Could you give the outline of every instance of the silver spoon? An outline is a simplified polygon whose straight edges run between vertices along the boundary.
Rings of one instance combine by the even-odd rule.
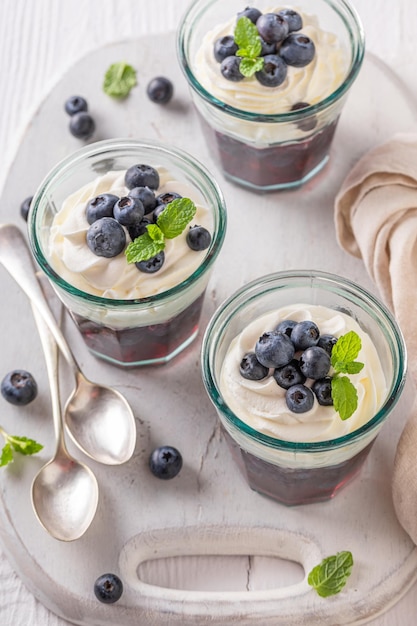
[[[58,363],[57,345],[36,309],[33,307],[35,317],[44,351],[51,391],[52,409],[56,439],[56,450],[54,456],[47,464],[43,466],[33,480],[31,494],[33,507],[36,515],[41,524],[54,538],[64,541],[72,541],[82,536],[91,524],[96,512],[98,501],[98,486],[96,478],[89,468],[69,455],[65,444],[59,390]]]
[[[76,383],[75,387],[66,404],[64,411],[64,417],[68,431],[75,444],[89,457],[99,462],[110,465],[118,465],[130,460],[136,443],[136,424],[131,408],[124,397],[115,389],[94,383],[88,380],[81,371],[48,305],[36,276],[31,253],[21,231],[13,224],[0,224],[0,262],[17,282],[29,298],[53,335],[60,350],[73,372]]]

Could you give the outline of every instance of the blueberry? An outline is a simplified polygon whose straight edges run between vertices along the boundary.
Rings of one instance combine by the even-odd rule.
[[[162,446],[155,449],[151,454],[149,460],[149,466],[152,474],[158,478],[166,480],[174,478],[181,470],[183,463],[181,454],[175,447],[169,446]]]
[[[261,380],[267,376],[269,372],[269,368],[261,364],[256,357],[255,352],[247,352],[243,357],[240,363],[239,369],[240,373],[245,379],[252,380]]]
[[[33,196],[28,196],[30,197],[25,198],[21,204],[20,207],[20,213],[22,218],[26,221],[27,221],[28,215],[30,208],[31,203],[33,199]]]
[[[297,384],[290,387],[286,392],[286,402],[289,410],[295,413],[303,413],[308,411],[313,408],[314,402],[314,395],[311,389],[301,384]]]
[[[258,340],[255,347],[255,354],[260,363],[267,367],[280,367],[289,363],[294,358],[294,346],[290,338],[283,333],[275,331],[268,331],[261,336]]]
[[[236,82],[240,81],[244,79],[244,75],[240,71],[241,57],[233,56],[233,55],[225,58],[221,63],[220,70],[223,76],[228,80]]]
[[[123,251],[126,243],[126,236],[122,226],[113,218],[109,217],[103,217],[91,224],[87,232],[87,244],[91,251],[98,256],[102,256],[108,258],[115,257]]]
[[[156,255],[146,260],[135,263],[137,268],[144,273],[154,273],[160,270],[164,263],[165,259],[165,254],[163,250]]]
[[[306,378],[302,373],[300,369],[298,359],[293,359],[288,364],[281,367],[274,369],[273,376],[278,385],[284,389],[288,389],[292,386],[296,384],[302,384],[305,382]]]
[[[104,193],[89,200],[86,206],[86,217],[89,224],[91,224],[97,220],[103,217],[113,217],[113,209],[116,203],[119,199],[119,197],[113,194],[108,193]]]
[[[130,190],[128,194],[130,197],[137,198],[143,203],[144,209],[145,214],[152,212],[156,206],[157,203],[155,195],[153,190],[145,186],[140,187],[136,187]]]
[[[156,201],[157,205],[161,204],[166,205],[173,201],[173,200],[181,198],[182,196],[176,192],[166,192],[161,194],[156,197]]]
[[[114,603],[118,601],[122,595],[123,591],[123,584],[121,580],[117,575],[111,573],[107,573],[98,577],[94,584],[94,593],[96,597],[100,602],[108,604]]]
[[[277,13],[280,15],[287,21],[289,28],[289,32],[301,30],[303,24],[301,15],[292,9],[287,8],[282,10]]]
[[[127,227],[140,223],[144,216],[144,208],[142,202],[137,198],[126,196],[121,198],[115,203],[113,211],[114,218],[121,224]]]
[[[337,339],[335,336],[328,334],[323,334],[325,335],[321,335],[317,344],[318,346],[322,348],[331,356],[332,350],[333,350],[333,346],[337,343]]]
[[[315,381],[312,386],[312,390],[317,398],[319,404],[323,406],[329,406],[333,405],[333,402],[331,390],[331,377],[325,377]]]
[[[234,56],[238,50],[238,46],[235,42],[234,37],[230,35],[228,35],[220,38],[215,41],[213,50],[216,61],[220,63],[228,56]]]
[[[277,45],[275,42],[271,43],[268,43],[265,41],[260,37],[261,45],[261,56],[267,56],[265,55],[275,54],[277,49]]]
[[[174,91],[173,84],[167,77],[159,76],[154,78],[148,83],[146,92],[150,100],[155,103],[162,104],[167,104],[171,100]]]
[[[297,127],[306,132],[312,130],[316,127],[317,123],[317,119],[315,115],[310,115],[303,119],[296,122]],[[291,106],[291,111],[301,110],[305,108],[310,106],[310,104],[305,102],[297,102]]]
[[[152,223],[150,219],[146,217],[144,217],[140,223],[132,225],[134,226],[127,227],[131,240],[133,241],[138,237],[145,233],[147,229],[147,226]]]
[[[264,59],[264,64],[261,70],[255,73],[256,79],[263,85],[269,87],[277,87],[283,83],[287,75],[287,65],[279,55],[275,54],[271,54],[263,57]]]
[[[307,36],[301,33],[291,33],[282,44],[279,51],[280,55],[286,63],[288,65],[296,67],[303,67],[309,64],[313,60],[315,53],[315,46],[312,40]]]
[[[308,378],[317,380],[324,377],[328,374],[330,367],[330,356],[324,349],[317,346],[311,346],[302,353],[299,360],[300,371]]]
[[[82,139],[86,139],[90,138],[93,134],[95,130],[95,124],[93,119],[89,113],[82,111],[71,116],[69,127],[71,134],[76,137]]]
[[[199,225],[194,225],[188,230],[186,237],[186,241],[188,245],[191,249],[195,251],[199,251],[204,250],[208,248],[211,242],[211,235],[209,231],[205,228]]]
[[[320,336],[320,332],[318,326],[312,321],[306,320],[297,323],[292,329],[291,338],[295,346],[296,350],[304,350],[309,347],[317,345]]]
[[[27,405],[36,398],[38,391],[37,383],[31,373],[25,370],[13,370],[4,377],[1,383],[1,392],[4,398],[10,403],[19,406]]]
[[[71,116],[77,113],[82,112],[87,112],[88,108],[87,102],[84,97],[78,96],[72,96],[66,100],[65,105],[65,111]]]
[[[265,13],[258,18],[256,24],[260,37],[268,43],[277,43],[283,41],[287,36],[289,32],[289,26],[287,21],[280,15],[276,13]]]
[[[291,337],[292,331],[297,322],[293,320],[283,320],[276,326],[275,330],[281,332],[285,333],[288,337]]]
[[[242,17],[246,17],[251,20],[255,25],[257,21],[262,14],[261,11],[256,8],[247,6],[245,9],[237,13],[237,19],[239,19]]]
[[[159,175],[156,169],[146,164],[137,164],[132,166],[126,171],[125,178],[125,184],[128,189],[132,189],[136,187],[148,187],[154,190],[159,187]]]

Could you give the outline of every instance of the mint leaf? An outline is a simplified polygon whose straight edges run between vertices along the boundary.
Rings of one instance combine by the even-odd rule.
[[[327,557],[318,565],[312,569],[308,576],[308,584],[315,589],[319,596],[326,597],[339,593],[345,585],[351,573],[353,565],[353,557],[351,551],[342,551],[333,556]]]
[[[234,33],[234,39],[239,48],[237,55],[253,58],[260,57],[262,50],[262,46],[259,34],[255,24],[250,19],[244,16],[237,21]]]
[[[332,378],[331,385],[331,392],[333,401],[334,409],[339,413],[340,417],[343,421],[349,418],[356,410],[358,403],[358,398],[356,389],[347,376],[337,376],[337,375]]]
[[[165,241],[157,238],[155,229],[151,229],[151,235],[149,232],[150,227],[153,226],[157,228],[156,225],[149,225],[147,228],[147,232],[137,238],[127,246],[125,253],[128,263],[135,263],[147,260],[155,256],[165,248]],[[159,228],[157,230],[161,232]]]
[[[264,64],[264,58],[243,58],[240,64],[239,69],[240,73],[246,77],[250,77],[254,74],[262,69]]]
[[[332,350],[331,361],[333,367],[335,367],[335,363],[340,362],[350,362],[356,360],[361,348],[361,340],[358,334],[354,331],[350,331],[339,338],[334,346]]]
[[[333,366],[336,371],[342,373],[352,374],[356,374],[360,372],[363,368],[364,364],[360,362],[341,362],[337,361]]]
[[[158,217],[157,221],[157,225],[163,233],[167,239],[172,239],[181,234],[187,225],[193,218],[196,212],[196,206],[189,198],[178,198],[170,202]]]
[[[18,452],[24,455],[31,455],[37,453],[44,447],[34,440],[26,437],[9,435],[7,438],[8,442],[16,452]]]
[[[9,443],[6,443],[3,448],[1,453],[0,462],[0,467],[8,464],[12,462],[13,460],[13,454],[12,449]]]
[[[118,62],[111,65],[107,70],[104,77],[103,89],[106,94],[112,97],[120,99],[125,98],[133,87],[137,84],[136,75],[136,70],[130,65],[125,62]]]
[[[163,233],[157,224],[149,224],[147,227],[147,232],[150,238],[156,243],[164,243],[165,238]]]

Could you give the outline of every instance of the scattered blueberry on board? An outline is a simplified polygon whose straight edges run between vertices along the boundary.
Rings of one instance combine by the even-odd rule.
[[[88,104],[85,98],[76,95],[68,98],[65,103],[64,106],[66,112],[70,117],[69,129],[72,135],[78,138],[86,140],[90,138],[94,134],[95,128],[95,123],[92,117],[88,112]]]
[[[120,578],[116,574],[110,573],[106,573],[97,578],[94,584],[94,593],[97,599],[102,603],[111,604],[117,602],[123,594],[123,584]]]
[[[31,373],[25,370],[20,369],[18,370],[14,370],[6,374],[1,383],[1,393],[5,400],[14,405],[21,406],[27,405],[36,398],[38,391],[38,387],[36,381]]]
[[[173,83],[167,77],[159,76],[154,78],[148,83],[146,93],[147,91],[147,95],[152,102],[159,104],[167,104],[172,98],[174,90]]]
[[[22,218],[26,221],[27,221],[28,215],[33,197],[34,196],[30,196],[26,198],[25,198],[21,204],[20,209],[20,213]]]
[[[153,475],[159,479],[168,480],[174,478],[181,470],[183,463],[182,454],[174,447],[165,445],[157,448],[151,453],[149,460],[149,467]]]

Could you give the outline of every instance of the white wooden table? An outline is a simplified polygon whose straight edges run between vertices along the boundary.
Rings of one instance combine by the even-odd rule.
[[[70,0],[0,0],[0,93],[1,97],[0,138],[3,154],[0,176],[0,188],[4,180],[4,176],[34,111],[53,86],[70,66],[87,53],[102,45],[151,33],[160,34],[175,28],[188,0],[85,0],[78,2]],[[384,0],[357,0],[356,4],[367,34],[367,48],[388,64],[407,85],[417,99],[417,82],[415,78],[415,34],[417,30],[417,6],[414,0],[398,0],[394,3]],[[36,601],[13,571],[6,557],[0,551],[0,624],[7,626],[63,626],[68,623],[57,617]],[[417,595],[414,587],[396,606],[373,622],[379,626],[414,626],[417,612]],[[17,195],[14,211],[22,199]],[[214,572],[207,571],[208,578]]]

